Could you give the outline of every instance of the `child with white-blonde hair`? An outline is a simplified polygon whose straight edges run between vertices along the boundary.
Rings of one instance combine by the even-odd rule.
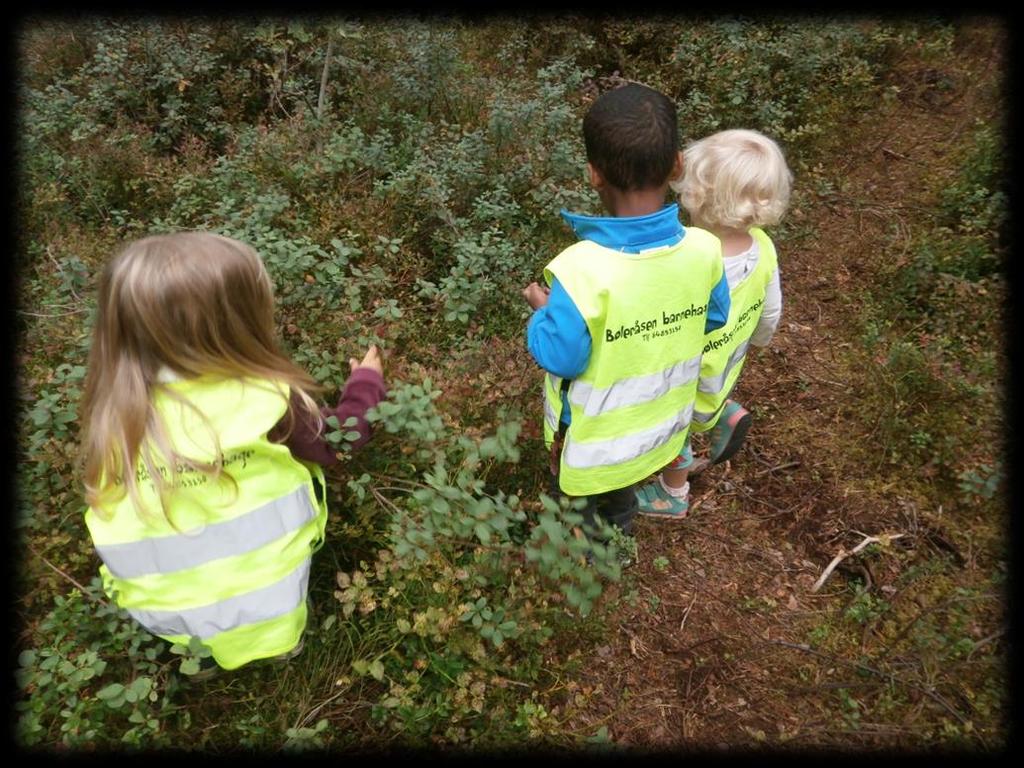
[[[637,490],[641,515],[676,518],[684,517],[688,511],[689,473],[731,458],[741,445],[753,420],[749,411],[729,397],[738,380],[749,345],[767,346],[781,317],[782,299],[776,249],[762,227],[778,224],[789,203],[792,175],[777,143],[755,130],[734,129],[722,131],[690,144],[684,151],[683,176],[672,184],[693,225],[710,231],[720,239],[732,306],[726,325],[706,335],[691,430],[698,432],[711,430],[709,457],[697,464],[687,446],[680,458],[665,468],[657,479]]]
[[[100,571],[106,593],[152,634],[185,646],[193,637],[209,649],[215,663],[201,675],[265,658],[288,658],[299,652],[308,609],[306,600],[312,552],[323,542],[327,513],[322,466],[334,465],[338,457],[324,439],[323,420],[332,415],[358,435],[357,446],[371,437],[366,412],[386,395],[378,349],[372,346],[361,361],[350,359],[352,372],[335,408],[319,408],[310,395],[324,390],[280,350],[274,329],[272,284],[259,255],[245,243],[207,232],[185,232],[144,238],[128,244],[104,268],[99,285],[97,313],[82,405],[86,525],[102,563]]]

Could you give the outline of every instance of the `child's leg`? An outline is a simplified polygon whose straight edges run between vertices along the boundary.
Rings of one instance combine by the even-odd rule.
[[[560,423],[559,430],[554,436],[549,455],[549,465],[551,476],[551,497],[557,501],[562,495],[559,482],[560,465],[560,461],[565,432],[567,427],[564,423]]]
[[[680,519],[684,518],[688,511],[688,499],[689,487],[688,478],[693,459],[689,434],[679,456],[667,465],[657,479],[643,486],[636,492],[639,514],[658,517]]]
[[[601,539],[597,535],[597,516],[601,517],[608,524],[618,528],[626,535],[632,535],[633,529],[633,523],[638,512],[638,506],[635,486],[631,485],[625,488],[593,495],[586,498],[586,505],[581,511],[583,518],[582,528],[588,539]]]
[[[596,498],[598,513],[610,524],[622,530],[624,534],[631,535],[635,518],[638,513],[638,503],[635,491],[635,486],[630,486],[601,494]]]
[[[694,462],[690,440],[688,435],[680,455],[664,468],[661,474],[663,485],[669,493],[681,490],[686,486],[691,466]]]

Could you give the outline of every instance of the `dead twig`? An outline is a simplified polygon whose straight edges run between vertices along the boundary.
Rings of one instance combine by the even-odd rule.
[[[834,381],[816,376],[803,369],[800,375],[804,376],[817,382],[846,390],[850,390],[850,385]]]
[[[912,159],[907,156],[884,147],[881,148],[882,153],[890,157],[906,161]]]
[[[328,76],[334,44],[334,39],[329,39],[324,61],[316,110],[316,116],[318,120],[322,119],[324,108],[326,104],[326,93],[328,80]]]
[[[966,657],[966,661],[970,661],[972,655],[981,647],[1005,634],[1005,627],[975,643],[973,647]]]
[[[88,307],[83,307],[81,308],[73,309],[65,312],[49,314],[43,313],[38,313],[17,309],[16,311],[18,314],[35,317],[44,318],[54,318],[63,317],[88,311]]]
[[[802,462],[797,460],[761,470],[755,473],[755,476],[759,476],[768,473],[772,473],[786,469],[793,468],[801,466]]]
[[[705,499],[713,493],[716,488],[712,487],[693,502],[689,505],[688,516],[692,514],[703,503]]]
[[[101,604],[107,604],[106,601],[96,597],[81,584],[68,574],[53,564],[44,556],[36,550],[30,544],[26,544],[27,548],[44,563],[51,569],[75,586],[84,596],[94,602]]]
[[[819,578],[813,586],[810,592],[815,593],[820,589],[836,567],[841,561],[853,555],[857,554],[867,546],[872,543],[878,543],[886,547],[890,542],[905,535],[906,534],[881,534],[877,536],[865,536],[864,540],[851,550],[842,549],[838,553],[824,570]]]
[[[629,644],[630,653],[636,658],[642,659],[649,655],[649,650],[640,638],[634,633],[623,625],[620,625],[620,630],[630,637]]]
[[[697,594],[695,593],[689,605],[686,609],[683,616],[679,627],[679,631],[682,632],[686,621],[691,610],[697,598]]]
[[[383,494],[381,494],[377,488],[371,485],[369,489],[376,500],[384,507],[397,514],[401,514],[401,510],[390,500],[386,498]]]
[[[787,509],[783,509],[775,505],[749,493],[739,483],[735,483],[734,486],[740,495],[741,495],[753,502],[774,510],[780,514],[786,514],[792,512],[793,506]]]
[[[294,728],[299,729],[297,728],[303,727],[312,720],[316,713],[320,711],[325,706],[339,697],[348,692],[347,688],[336,693],[318,705],[314,707],[296,721]]]

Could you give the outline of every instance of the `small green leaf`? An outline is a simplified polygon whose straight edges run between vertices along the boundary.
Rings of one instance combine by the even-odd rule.
[[[96,698],[104,701],[115,698],[123,693],[125,689],[124,685],[119,683],[113,683],[96,692]]]
[[[482,544],[488,544],[491,539],[491,530],[485,523],[479,522],[474,527],[474,531]]]
[[[374,660],[369,667],[369,672],[372,677],[379,681],[383,680],[384,672],[384,664],[379,660]]]

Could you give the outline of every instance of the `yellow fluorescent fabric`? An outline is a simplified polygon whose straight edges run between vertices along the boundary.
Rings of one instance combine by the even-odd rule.
[[[777,255],[770,238],[759,228],[751,228],[750,233],[760,247],[757,265],[741,282],[730,290],[731,307],[727,323],[720,329],[708,334],[703,350],[700,379],[693,418],[693,430],[703,432],[715,426],[724,404],[736,383],[743,368],[750,339],[757,327],[764,301],[766,289],[777,266]]]
[[[148,513],[140,516],[127,496],[101,517],[93,508],[86,511],[86,523],[103,564],[100,569],[106,591],[148,630],[172,642],[187,642],[189,636],[200,637],[223,668],[235,668],[247,662],[285,652],[297,644],[306,621],[305,601],[311,555],[322,541],[326,522],[326,504],[315,497],[313,478],[324,484],[321,468],[297,461],[286,446],[269,442],[265,435],[286,413],[288,389],[268,381],[199,379],[174,381],[158,388],[153,400],[175,449],[190,459],[205,462],[216,461],[214,434],[219,439],[223,468],[234,480],[212,479],[182,463],[179,467],[164,517],[153,484],[141,464],[137,469],[140,495]],[[169,480],[175,475],[169,467],[160,468]],[[198,412],[179,401],[183,398],[193,405]]]
[[[560,253],[544,270],[549,285],[556,278],[569,294],[587,324],[593,346],[588,366],[568,387],[571,420],[561,455],[560,486],[569,495],[589,495],[628,486],[666,465],[681,449],[689,427],[700,368],[700,357],[709,295],[723,274],[720,241],[708,232],[690,226],[679,245],[650,253],[626,254],[583,240]],[[561,408],[558,377],[545,375],[545,438],[551,440]]]

